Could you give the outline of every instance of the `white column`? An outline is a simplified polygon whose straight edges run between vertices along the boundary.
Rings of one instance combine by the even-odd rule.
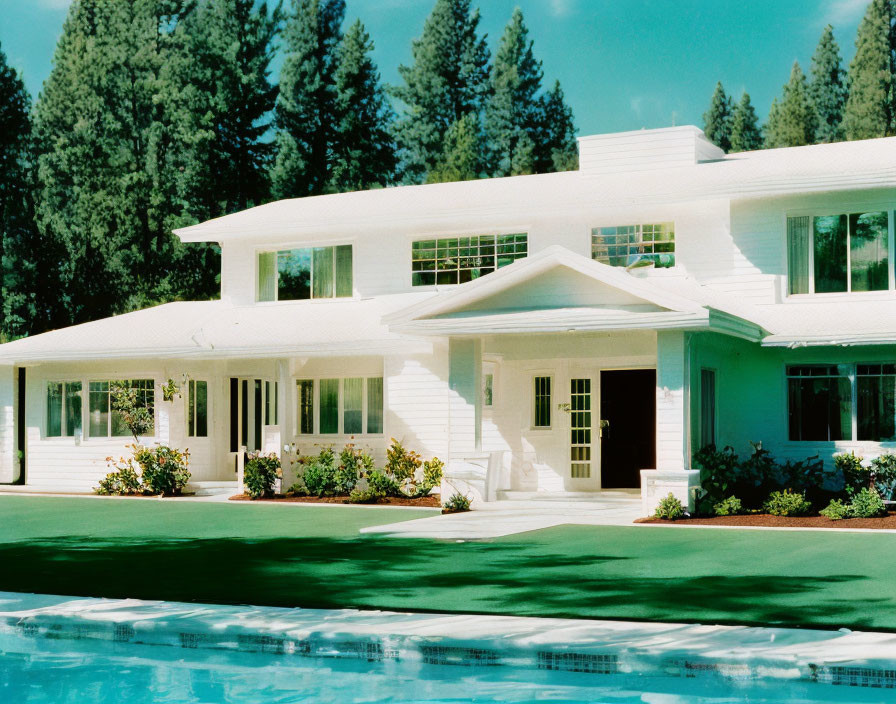
[[[656,447],[657,469],[681,470],[689,468],[690,461],[686,456],[687,452],[688,364],[687,355],[688,351],[686,333],[675,331],[657,333],[657,377],[656,400]]]
[[[18,464],[16,454],[16,433],[15,416],[16,406],[15,402],[16,386],[15,368],[10,365],[0,365],[0,483],[10,483],[18,479]]]
[[[452,459],[476,454],[481,448],[480,428],[481,422],[481,400],[480,396],[481,362],[481,345],[478,339],[451,339],[449,343],[449,355],[450,451]]]

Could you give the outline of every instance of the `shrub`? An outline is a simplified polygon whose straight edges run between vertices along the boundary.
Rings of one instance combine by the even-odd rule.
[[[378,470],[374,470],[369,473],[367,478],[369,489],[385,496],[402,496],[404,495],[396,481],[382,471]]]
[[[713,509],[715,516],[725,516],[738,515],[743,513],[742,501],[735,496],[731,496],[718,503],[714,504]]]
[[[392,437],[390,446],[387,450],[387,460],[385,468],[385,473],[389,475],[401,486],[408,482],[413,481],[416,471],[421,465],[421,458],[418,453],[405,449],[398,440]]]
[[[871,461],[872,480],[875,488],[883,499],[888,499],[893,495],[894,487],[896,483],[896,455],[888,453],[879,456]]]
[[[275,454],[265,455],[257,452],[250,455],[244,469],[244,483],[246,492],[251,499],[269,498],[274,495],[275,481],[282,476],[280,458]]]
[[[863,488],[853,495],[849,509],[851,516],[857,518],[873,518],[887,515],[887,510],[883,500],[880,495],[876,490],[869,488]]]
[[[151,448],[134,446],[134,459],[141,468],[142,482],[146,490],[151,494],[174,495],[179,495],[189,481],[191,475],[188,468],[190,454],[161,444]]]
[[[143,488],[141,480],[133,465],[132,460],[121,460],[115,465],[116,469],[100,481],[94,492],[100,495],[138,495],[143,493]],[[111,458],[106,459],[111,462]]]
[[[331,448],[324,448],[317,457],[312,460],[306,467],[302,479],[308,493],[319,497],[335,494],[336,478],[336,463],[335,456]]]
[[[371,504],[378,503],[385,498],[385,494],[369,488],[365,490],[354,490],[350,493],[348,501],[354,504]]]
[[[838,499],[833,499],[826,508],[820,511],[820,515],[828,518],[831,520],[842,520],[851,516],[851,506],[847,503]]]
[[[811,503],[806,499],[804,494],[795,492],[788,489],[783,491],[773,491],[769,497],[763,505],[763,508],[766,513],[777,516],[789,517],[794,516],[803,516],[810,512],[811,508]]]
[[[339,464],[334,473],[334,492],[339,495],[350,495],[363,473],[370,470],[373,466],[373,459],[365,452],[355,448],[354,444],[347,444],[340,453]]]
[[[861,465],[862,459],[854,454],[854,452],[843,453],[835,454],[833,458],[835,467],[842,475],[844,487],[847,496],[851,496],[863,488],[870,485],[871,478],[869,469]]]
[[[685,511],[681,501],[670,492],[667,496],[661,499],[654,514],[655,518],[666,520],[677,520],[685,517]]]
[[[723,500],[733,492],[738,476],[739,461],[737,455],[732,447],[727,446],[721,450],[717,450],[715,445],[707,445],[696,452],[693,457],[694,463],[701,468],[700,476],[701,484],[704,492],[701,498],[701,513],[705,512],[704,506],[709,507]]]
[[[301,479],[294,483],[286,490],[285,495],[288,496],[308,496],[308,491]]]
[[[470,510],[471,503],[469,498],[459,493],[454,493],[443,505],[444,509],[449,512],[465,512]]]

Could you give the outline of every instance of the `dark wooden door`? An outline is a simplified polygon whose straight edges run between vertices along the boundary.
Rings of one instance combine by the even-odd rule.
[[[656,422],[655,418],[656,398],[656,370],[645,370],[617,370],[601,372],[600,393],[600,419],[609,423],[602,431],[601,440],[601,488],[640,488],[640,469],[655,469]]]

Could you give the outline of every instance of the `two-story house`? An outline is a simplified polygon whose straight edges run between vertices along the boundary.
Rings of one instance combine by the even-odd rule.
[[[0,482],[22,481],[40,490],[90,490],[107,471],[106,456],[124,454],[128,435],[110,405],[109,381],[129,379],[154,406],[153,441],[190,449],[194,480],[232,480],[242,448],[276,450],[295,443],[301,453],[353,440],[382,456],[391,436],[423,454],[448,460],[447,482],[489,500],[502,490],[572,492],[644,488],[648,499],[673,489],[682,499],[697,480],[690,468],[693,451],[706,444],[732,445],[741,452],[758,440],[780,457],[800,457],[862,447],[869,455],[896,445],[896,300],[894,236],[896,205],[896,138],[724,155],[693,126],[581,138],[579,171],[386,189],[275,202],[177,231],[183,242],[218,242],[222,255],[220,301],[172,303],[0,345]],[[165,402],[160,389],[169,378],[179,383],[181,395]]]

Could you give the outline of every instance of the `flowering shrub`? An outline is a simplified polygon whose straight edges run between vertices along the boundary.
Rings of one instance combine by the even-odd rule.
[[[282,476],[280,458],[274,453],[266,455],[259,452],[251,453],[244,469],[244,483],[246,492],[251,499],[269,498],[274,495],[275,481]]]
[[[101,480],[95,492],[102,495],[127,495],[142,494],[171,496],[180,494],[190,479],[188,451],[182,451],[163,445],[148,447],[132,444],[133,458],[120,458],[116,461],[111,457],[107,457],[107,461],[114,471]]]

